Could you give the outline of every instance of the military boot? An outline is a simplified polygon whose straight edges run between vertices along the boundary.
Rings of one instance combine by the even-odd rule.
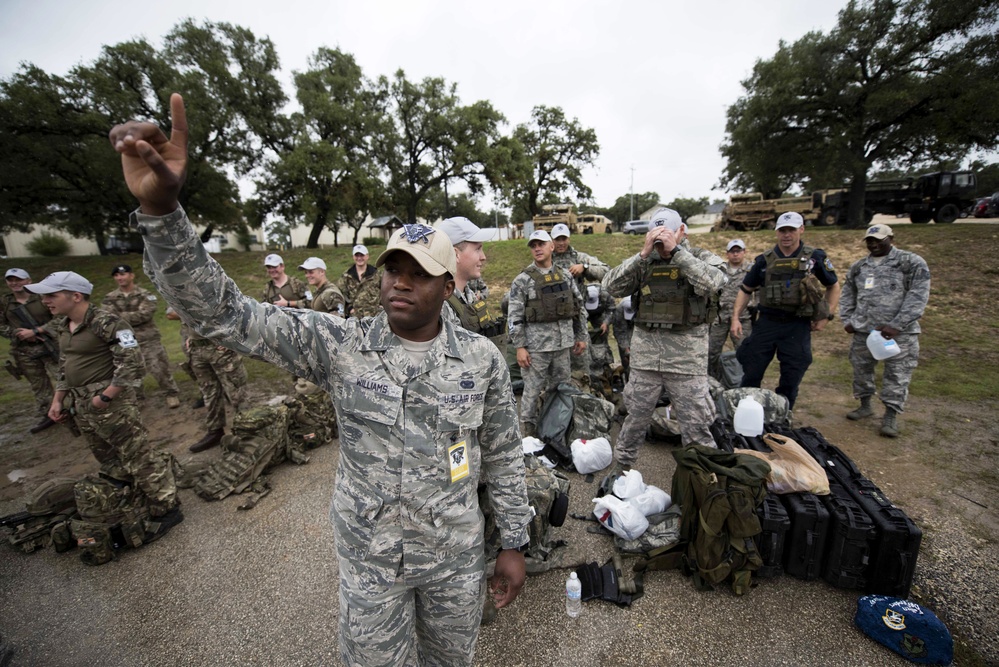
[[[521,431],[522,437],[537,437],[536,425],[532,422],[521,422]]]
[[[207,433],[201,440],[189,447],[189,451],[193,453],[201,452],[216,446],[220,443],[224,433],[223,429],[218,429]]]
[[[886,408],[881,427],[880,432],[882,436],[893,438],[898,437],[900,432],[900,428],[897,417],[898,412],[890,408]]]
[[[873,415],[873,410],[871,406],[871,396],[865,396],[860,398],[861,404],[858,408],[846,414],[847,419],[854,421],[860,420]]]

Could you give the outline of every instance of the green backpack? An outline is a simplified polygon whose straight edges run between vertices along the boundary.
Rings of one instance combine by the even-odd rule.
[[[743,595],[750,590],[752,573],[763,564],[753,538],[761,532],[761,525],[756,510],[767,494],[765,480],[770,471],[769,463],[748,455],[731,453],[698,445],[694,445],[672,452],[677,465],[673,478],[671,494],[674,502],[681,506],[680,543],[676,548],[650,559],[646,565],[646,569],[670,569],[678,567],[694,578],[695,585],[702,590],[711,590],[716,585],[729,581],[735,595]]]

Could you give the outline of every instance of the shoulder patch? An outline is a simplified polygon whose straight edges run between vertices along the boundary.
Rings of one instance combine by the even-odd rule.
[[[146,299],[153,302],[157,301],[157,297],[153,294],[149,293],[146,297]]]
[[[127,330],[120,330],[115,333],[119,344],[122,348],[133,348],[138,346],[138,343],[134,336],[134,331],[125,329]]]
[[[830,272],[834,270],[834,269],[833,265],[831,261],[827,256],[824,261],[824,267]]]

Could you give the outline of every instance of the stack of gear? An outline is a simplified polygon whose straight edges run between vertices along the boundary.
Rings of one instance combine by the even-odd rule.
[[[89,475],[75,484],[74,491],[78,517],[70,521],[70,531],[81,551],[80,557],[82,562],[88,565],[100,565],[115,559],[115,551],[127,547],[138,548],[147,541],[147,522],[149,515],[146,496],[139,490],[122,481],[103,476]]]
[[[27,554],[48,546],[52,541],[53,534],[64,535],[69,521],[76,512],[74,492],[75,480],[59,478],[44,482],[28,495],[25,511],[0,518],[0,526],[10,529],[9,540],[11,545],[19,547]],[[61,547],[64,542],[57,544],[57,550],[66,550]]]
[[[563,526],[568,510],[570,481],[565,475],[547,468],[534,456],[525,456],[525,479],[529,503],[534,511],[534,516],[529,525],[529,544],[524,555],[528,574],[535,574],[547,571],[557,565],[552,553],[558,548],[565,546],[565,542],[554,538],[554,529]],[[501,547],[499,532],[488,496],[486,485],[479,485],[479,503],[485,519],[485,539],[487,559],[495,559]]]

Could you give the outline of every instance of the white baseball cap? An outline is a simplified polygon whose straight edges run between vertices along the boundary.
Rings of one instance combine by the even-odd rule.
[[[651,219],[649,226],[650,230],[659,227],[666,227],[676,233],[684,224],[679,214],[675,210],[667,208],[662,208],[655,213]]]
[[[444,233],[450,240],[453,246],[463,242],[472,242],[481,243],[492,239],[492,231],[480,228],[467,218],[458,216],[446,219],[437,223],[436,229]]]
[[[326,263],[321,258],[315,257],[308,257],[299,267],[300,269],[305,270],[321,269],[325,271],[327,268]]]
[[[282,257],[276,254],[270,254],[265,257],[264,265],[268,267],[276,267],[285,263]]]
[[[93,289],[93,284],[77,273],[70,271],[59,271],[51,274],[38,283],[25,285],[24,289],[32,293],[41,294],[49,294],[61,291],[77,292],[90,295]]]
[[[802,216],[796,212],[786,212],[777,218],[775,229],[787,228],[788,227],[797,229],[803,227],[804,223]]]
[[[368,250],[365,245],[359,244],[353,246],[352,255],[359,254],[367,255],[369,254]]]
[[[738,247],[745,249],[746,245],[742,239],[735,239],[728,242],[726,250],[730,252],[733,248]]]
[[[633,320],[635,315],[635,310],[632,303],[632,299],[630,295],[622,298],[620,302],[623,308],[624,316],[627,321]]]
[[[5,274],[5,278],[10,277],[15,277],[21,279],[30,279],[30,275],[24,270],[19,268],[12,268],[7,270]]]
[[[551,234],[552,238],[567,237],[571,237],[570,231],[567,225],[563,223],[557,223],[553,228]]]
[[[381,267],[393,252],[403,252],[413,257],[431,276],[439,276],[449,272],[453,277],[457,273],[456,258],[452,243],[448,237],[432,227],[418,223],[406,225],[394,232],[386,248],[376,260],[376,266]]]
[[[538,240],[546,242],[552,241],[552,238],[548,232],[544,230],[535,230],[530,236],[528,242],[529,246],[532,241]]]
[[[600,296],[600,286],[596,284],[591,284],[586,286],[585,309],[591,311],[596,310],[599,304]]]

